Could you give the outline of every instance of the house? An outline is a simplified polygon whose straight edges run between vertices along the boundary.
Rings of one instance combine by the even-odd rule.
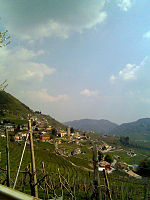
[[[61,144],[61,140],[59,139],[55,139],[55,143],[57,143],[57,145]]]
[[[19,141],[17,142],[22,141],[23,137],[22,139],[22,135],[18,134],[17,133],[14,137],[15,141]]]
[[[6,127],[6,129],[11,129],[15,127],[11,124],[7,124]]]
[[[98,171],[102,171],[101,172],[105,170],[105,167],[98,167]]]
[[[49,125],[46,129],[47,131],[51,131],[52,129],[51,125],[50,127]]]
[[[42,141],[42,142],[46,142],[50,140],[50,136],[48,135],[41,135],[40,137]]]
[[[58,133],[59,138],[60,137],[63,137],[68,134],[64,131],[63,130],[59,130]]]
[[[65,152],[61,149],[57,149],[56,152],[58,155],[63,155],[64,153]]]
[[[136,156],[136,155],[132,149],[130,149],[130,150],[126,152],[129,156],[133,157]]]
[[[71,155],[71,154],[68,150],[64,150],[64,155],[67,155],[65,156],[70,157]]]
[[[127,172],[128,175],[135,178],[139,179],[143,178],[142,177],[135,173],[131,170]]]
[[[120,161],[122,162],[118,162],[118,167],[122,169],[127,170],[128,168],[128,164],[124,162]]]
[[[110,163],[107,162],[102,160],[102,161],[99,162],[99,166],[102,168],[106,168],[104,169],[109,170],[111,169],[111,167]]]
[[[28,124],[25,124],[22,126],[22,130],[28,130]]]
[[[37,121],[37,117],[36,116],[32,116],[30,119],[33,121]]]
[[[44,135],[47,133],[44,131],[42,131],[41,134]]]
[[[6,137],[5,134],[1,134],[0,136],[2,137]]]
[[[29,132],[22,132],[22,137],[26,137],[28,133]]]
[[[80,148],[78,148],[74,150],[73,154],[80,154],[81,152]]]

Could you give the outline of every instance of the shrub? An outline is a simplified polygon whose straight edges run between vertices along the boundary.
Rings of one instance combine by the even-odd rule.
[[[105,158],[103,159],[106,161],[110,163],[114,162],[113,161],[113,157],[109,154],[106,154]]]
[[[140,162],[140,163],[137,169],[137,173],[142,176],[149,177],[150,177],[150,158],[148,158],[144,160]]]

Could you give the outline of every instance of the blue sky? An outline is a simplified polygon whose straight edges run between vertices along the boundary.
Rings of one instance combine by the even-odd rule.
[[[48,114],[62,122],[71,120],[84,118],[107,119],[119,123],[131,121],[144,117],[150,117],[150,80],[149,76],[150,72],[150,2],[147,0],[138,1],[138,0],[70,0],[32,0],[28,1],[24,0],[0,0],[0,30],[3,31],[7,29],[11,38],[11,42],[6,48],[0,48],[0,66],[1,82],[7,78],[9,86],[6,90],[35,110],[40,110],[44,113]]]

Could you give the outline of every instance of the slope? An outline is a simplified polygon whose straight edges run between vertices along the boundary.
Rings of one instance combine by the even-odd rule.
[[[17,99],[8,93],[4,91],[0,91],[0,119],[4,119],[3,118],[10,120],[14,120],[27,119],[29,113],[30,114],[34,112],[28,107]]]
[[[36,115],[34,111],[20,101],[16,98],[10,94],[4,91],[0,91],[0,120],[1,120],[5,119],[11,121],[9,122],[23,123],[28,119],[28,114],[32,115]],[[44,118],[43,117],[47,119],[50,125],[56,128],[59,127],[65,129],[66,127],[66,126],[55,120],[55,119],[48,115],[38,114],[39,119],[40,118]]]
[[[113,129],[118,126],[118,125],[107,120],[101,119],[102,120],[88,119],[80,119],[82,120],[77,120],[66,122],[64,124],[72,127],[77,129],[88,130],[97,132],[102,133],[107,133],[111,131]]]
[[[150,140],[150,118],[144,118],[133,122],[121,124],[121,125],[116,127],[109,132],[109,134],[119,135],[122,136],[127,135],[134,139],[136,138],[136,140]]]

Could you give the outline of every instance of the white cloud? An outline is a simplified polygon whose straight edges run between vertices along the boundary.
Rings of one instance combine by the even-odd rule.
[[[143,34],[143,38],[145,38],[150,39],[150,31],[147,31],[147,32]]]
[[[90,97],[91,96],[97,96],[98,95],[98,91],[97,90],[93,90],[85,89],[81,91],[80,94]]]
[[[116,2],[119,8],[124,11],[128,11],[132,6],[134,2],[134,0],[116,0]]]
[[[124,80],[122,81],[134,80],[138,79],[141,75],[142,77],[144,72],[145,67],[149,62],[149,57],[146,56],[140,63],[139,65],[133,64],[128,63],[122,70],[121,69],[117,75],[112,75],[110,76],[110,80],[112,83],[116,80]]]
[[[117,79],[116,76],[112,75],[110,76],[110,80],[112,83]]]
[[[1,78],[3,79],[7,79],[15,82],[18,81],[30,81],[28,80],[37,81],[42,81],[46,75],[49,75],[55,72],[55,69],[50,67],[43,63],[41,63],[34,61],[37,57],[43,54],[45,52],[42,50],[36,52],[24,48],[18,47],[16,48],[12,48],[11,50],[7,48],[1,48],[0,51],[0,70]]]
[[[39,0],[32,0],[28,1],[24,0],[20,1],[18,0],[14,1],[4,0],[6,1],[0,0],[0,11],[2,20],[5,22],[6,27],[10,32],[14,34],[19,38],[29,40],[31,44],[35,39],[38,40],[42,38],[52,36],[56,36],[66,38],[70,35],[71,32],[77,32],[82,33],[86,29],[90,29],[105,20],[107,16],[105,9],[105,5],[108,0],[76,0],[78,1],[70,0],[56,0],[52,1],[46,0],[43,1]]]
[[[27,95],[32,99],[37,101],[35,102],[42,101],[44,104],[44,102],[46,103],[59,102],[67,100],[69,98],[68,95],[64,94],[60,94],[56,96],[53,96],[49,95],[46,88],[44,88],[39,91],[32,90],[30,91],[23,91],[22,94],[26,96]]]
[[[137,71],[139,70],[140,66],[136,66],[135,64],[127,64],[124,69],[122,69],[119,73],[119,77],[124,80],[133,80],[137,78]]]

